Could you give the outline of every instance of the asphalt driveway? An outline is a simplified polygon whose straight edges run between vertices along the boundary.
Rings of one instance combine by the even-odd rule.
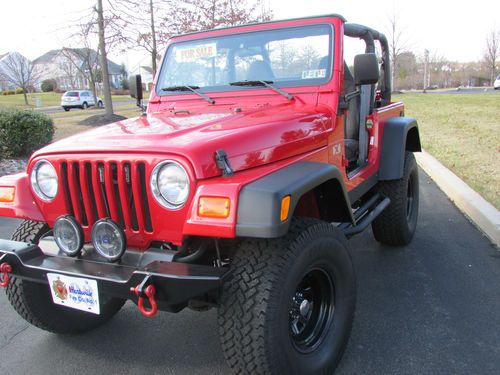
[[[349,345],[336,374],[500,374],[500,254],[449,201],[430,179],[421,172],[421,196],[419,224],[414,242],[405,248],[395,249],[379,245],[368,231],[350,240],[358,278],[358,304],[355,322]],[[109,324],[88,334],[76,336],[57,336],[32,327],[19,317],[8,304],[4,293],[0,293],[0,372],[6,374],[95,374],[229,374],[218,343],[216,312],[197,313],[187,310],[177,314],[162,313],[151,319],[143,318],[135,306],[129,303]],[[0,218],[0,237],[8,238],[17,223],[13,220]]]

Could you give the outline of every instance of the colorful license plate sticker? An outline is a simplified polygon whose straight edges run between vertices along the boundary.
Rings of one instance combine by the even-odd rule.
[[[98,292],[98,286],[95,280],[73,277],[52,273],[47,273],[47,276],[52,297],[54,303],[60,305],[75,309],[89,312],[95,314],[100,314],[100,310]]]
[[[312,70],[306,70],[302,72],[302,79],[306,79],[325,78],[326,76],[326,69],[316,69]]]
[[[217,47],[216,43],[207,43],[191,47],[183,48],[176,48],[176,62],[192,62],[196,61],[201,58],[211,58],[217,56]]]

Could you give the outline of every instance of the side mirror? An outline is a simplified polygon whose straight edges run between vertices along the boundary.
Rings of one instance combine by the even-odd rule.
[[[129,83],[130,95],[131,97],[136,99],[137,101],[137,105],[140,106],[143,99],[143,97],[142,80],[141,75],[134,75],[129,78]]]
[[[354,78],[356,86],[363,85],[372,85],[377,83],[380,77],[379,66],[377,58],[375,53],[366,53],[364,54],[360,54],[355,56],[354,61]]]

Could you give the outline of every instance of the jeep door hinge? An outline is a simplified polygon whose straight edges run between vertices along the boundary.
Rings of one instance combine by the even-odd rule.
[[[231,167],[226,153],[224,150],[217,150],[215,153],[215,158],[217,167],[222,171],[222,175],[225,177],[231,176],[235,173],[234,172]]]

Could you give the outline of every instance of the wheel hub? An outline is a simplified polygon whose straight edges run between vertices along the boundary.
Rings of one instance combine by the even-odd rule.
[[[309,352],[315,349],[321,342],[324,335],[328,328],[333,316],[334,308],[334,291],[333,284],[329,275],[324,271],[320,269],[316,269],[306,274],[299,284],[291,300],[289,315],[289,329],[292,342],[297,349],[302,352]]]
[[[300,314],[304,317],[306,317],[308,314],[310,310],[311,303],[308,300],[304,299],[301,303],[299,308],[300,312]]]

